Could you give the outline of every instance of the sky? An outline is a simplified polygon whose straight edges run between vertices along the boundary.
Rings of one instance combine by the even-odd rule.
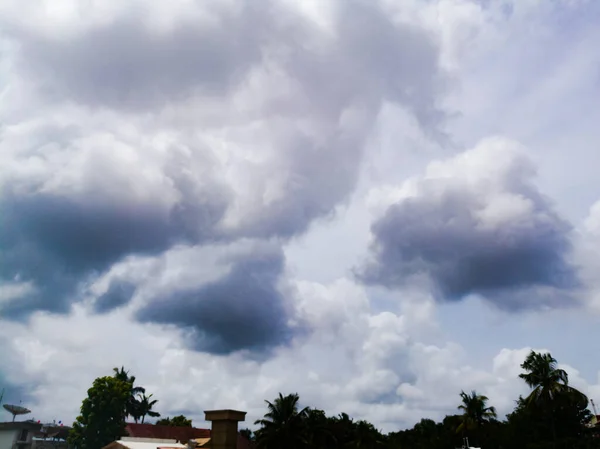
[[[231,408],[249,412],[244,426],[252,427],[278,393],[299,393],[302,404],[367,420],[386,432],[411,427],[422,418],[438,419],[456,411],[461,390],[484,393],[502,418],[528,388],[517,376],[529,350],[550,351],[569,374],[571,383],[591,398],[600,400],[600,367],[595,350],[600,312],[600,184],[595,169],[600,160],[600,51],[600,3],[592,0],[174,0],[168,1],[64,0],[0,1],[0,388],[5,387],[5,402],[25,404],[36,420],[72,422],[93,380],[123,365],[158,400],[157,411],[166,416],[183,413],[202,427],[204,409]]]

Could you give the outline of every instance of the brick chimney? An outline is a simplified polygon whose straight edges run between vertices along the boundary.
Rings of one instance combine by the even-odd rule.
[[[211,421],[211,440],[210,445],[211,449],[237,449],[238,433],[238,422],[246,420],[245,419],[246,412],[231,410],[214,410],[210,411],[205,411],[205,421]]]

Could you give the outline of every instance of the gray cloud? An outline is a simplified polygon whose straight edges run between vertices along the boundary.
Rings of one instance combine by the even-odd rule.
[[[284,263],[283,255],[279,249],[266,251],[258,249],[255,253],[232,257],[230,271],[219,279],[197,287],[180,290],[174,289],[164,296],[154,299],[137,313],[137,317],[140,321],[167,324],[173,324],[186,329],[190,344],[195,349],[217,354],[227,354],[240,350],[249,350],[257,352],[264,352],[277,346],[286,344],[295,332],[288,322],[292,316],[279,285]]]
[[[5,32],[22,46],[18,63],[25,74],[39,79],[40,85],[48,100],[67,97],[89,105],[135,110],[158,107],[183,99],[198,89],[217,96],[223,95],[236,81],[240,81],[252,64],[259,61],[262,33],[269,33],[269,19],[250,3],[243,2],[243,7],[230,9],[217,7],[215,12],[220,16],[216,24],[186,21],[163,33],[151,29],[139,15],[144,11],[132,11],[102,25],[94,26],[73,38],[47,37],[25,27],[16,27],[14,23],[5,24]]]
[[[94,310],[98,313],[106,313],[127,304],[132,297],[137,287],[132,283],[127,281],[116,279],[118,280],[112,280],[107,291],[97,298],[94,303]]]
[[[130,254],[157,254],[178,243],[196,243],[214,235],[214,231],[206,217],[210,216],[214,220],[223,215],[224,208],[220,198],[216,196],[207,204],[197,203],[189,206],[181,202],[166,210],[157,203],[136,204],[128,201],[119,204],[112,200],[94,195],[79,197],[41,193],[30,195],[15,195],[6,190],[1,200],[3,213],[0,219],[0,247],[2,251],[0,266],[3,279],[31,282],[38,288],[26,297],[2,305],[2,317],[23,318],[32,310],[45,310],[55,312],[66,312],[77,294],[81,282],[105,271],[113,264]]]
[[[374,241],[372,246],[373,258],[358,274],[365,282],[395,288],[424,276],[432,282],[442,300],[458,300],[470,294],[482,295],[501,308],[514,309],[573,303],[569,291],[578,286],[576,270],[568,261],[570,249],[570,225],[553,211],[550,202],[528,181],[532,170],[529,161],[520,155],[511,155],[506,166],[498,158],[498,149],[489,151],[485,142],[481,147],[437,166],[435,174],[426,176],[414,184],[415,191],[391,206],[372,226]],[[510,155],[511,147],[499,149]],[[476,161],[471,167],[467,164],[471,158]],[[468,170],[481,171],[474,174]]]
[[[356,185],[365,145],[382,105],[391,102],[411,110],[425,129],[434,132],[443,116],[435,105],[442,75],[438,67],[438,50],[429,33],[413,25],[393,23],[380,4],[358,1],[335,3],[328,31],[293,8],[277,2],[242,2],[218,6],[209,13],[199,4],[191,14],[173,14],[162,29],[146,16],[155,6],[136,11],[133,5],[105,12],[91,9],[84,19],[55,33],[27,21],[0,19],[2,38],[14,44],[7,53],[13,60],[6,78],[13,84],[5,105],[19,105],[13,117],[8,106],[0,109],[0,117],[11,117],[0,141],[1,222],[0,237],[2,281],[31,283],[35,288],[25,296],[1,305],[2,317],[25,318],[33,309],[66,313],[93,280],[130,255],[159,255],[175,245],[201,245],[214,242],[233,242],[245,238],[290,238],[306,231],[313,220],[330,215],[337,204],[347,199]],[[229,279],[199,290],[166,294],[174,311],[198,297],[197,310],[217,311],[218,298],[238,297],[235,289],[247,289],[256,297],[281,271],[276,262],[260,265],[261,283],[234,269]],[[233,316],[254,316],[254,323],[246,325],[248,347],[269,346],[274,334],[286,340],[281,294],[272,286],[259,302],[269,306],[258,310],[233,307]],[[216,352],[233,350],[247,344],[221,332],[228,317],[213,317],[194,331],[200,346]],[[105,311],[127,300],[117,286],[96,302],[97,311]],[[168,321],[190,326],[175,313]],[[239,270],[259,269],[248,261]]]

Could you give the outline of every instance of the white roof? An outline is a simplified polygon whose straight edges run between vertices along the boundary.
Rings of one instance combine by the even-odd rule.
[[[179,443],[171,442],[168,440],[158,440],[151,441],[151,439],[146,439],[143,441],[120,440],[115,441],[120,445],[129,449],[156,449],[160,447],[179,448],[187,448],[187,446]]]

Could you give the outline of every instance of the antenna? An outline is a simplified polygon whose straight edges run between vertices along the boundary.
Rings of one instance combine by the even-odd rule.
[[[595,404],[593,399],[590,399],[591,404],[594,412],[594,415],[598,415]]]

